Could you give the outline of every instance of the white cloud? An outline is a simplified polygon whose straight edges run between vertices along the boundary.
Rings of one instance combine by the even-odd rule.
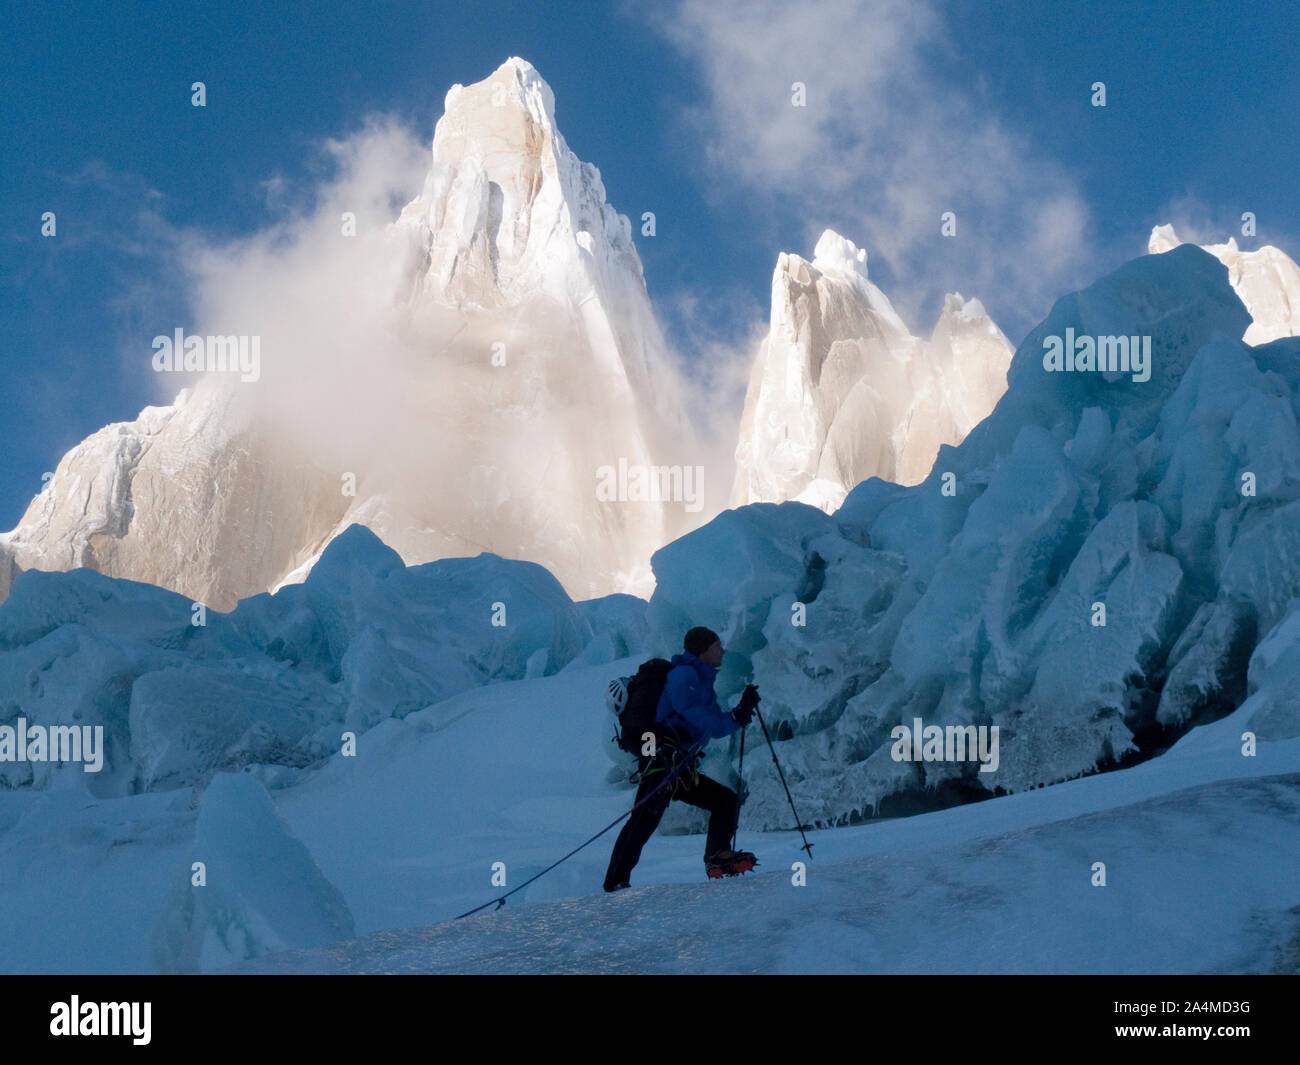
[[[843,0],[813,5],[764,0],[683,0],[670,15],[656,18],[658,29],[697,64],[708,91],[707,105],[688,108],[688,118],[706,140],[708,165],[807,221],[809,247],[785,249],[807,254],[824,224],[846,218],[835,228],[888,263],[895,280],[888,295],[913,322],[918,306],[938,301],[941,288],[980,296],[995,314],[1000,307],[1035,320],[1057,296],[1089,279],[1089,212],[1074,179],[993,114],[976,91],[949,78],[945,72],[959,45],[948,39],[939,8],[922,0]],[[940,215],[949,209],[957,214],[957,237],[940,237]],[[792,105],[792,83],[806,84],[807,108]]]
[[[260,411],[264,424],[275,425],[328,467],[352,468],[358,462],[402,453],[412,397],[436,389],[436,369],[402,328],[401,300],[404,260],[385,230],[419,189],[429,165],[428,142],[391,118],[373,118],[352,136],[324,142],[319,148],[327,173],[294,188],[277,176],[268,188],[280,204],[280,220],[247,236],[223,244],[198,231],[177,236],[194,314],[188,332],[260,337],[260,380],[237,389],[240,397]],[[160,375],[159,386],[171,400],[178,382]],[[355,215],[355,236],[344,235],[343,214]]]
[[[659,311],[665,311],[688,341],[694,359],[678,369],[686,386],[681,389],[695,437],[691,443],[696,459],[706,469],[706,515],[710,517],[728,507],[735,470],[735,455],[748,380],[757,350],[768,325],[768,307],[759,305],[748,292],[720,280],[717,289],[706,293],[678,290],[660,302]]]

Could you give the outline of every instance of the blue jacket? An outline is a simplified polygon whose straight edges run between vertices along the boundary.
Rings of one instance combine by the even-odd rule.
[[[678,733],[692,746],[729,735],[742,726],[719,705],[714,689],[717,670],[689,652],[674,656],[656,712],[656,722]]]

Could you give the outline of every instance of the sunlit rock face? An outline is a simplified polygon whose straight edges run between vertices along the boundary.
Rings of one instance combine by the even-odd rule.
[[[833,511],[856,484],[872,476],[914,485],[927,475],[941,444],[957,444],[990,410],[1004,391],[1012,347],[978,302],[950,294],[929,341],[913,336],[881,290],[867,279],[866,252],[828,229],[819,240],[812,261],[787,252],[779,257],[773,278],[770,325],[752,370],[742,421],[731,504],[796,500]]]
[[[1241,251],[1232,237],[1226,243],[1201,246],[1228,267],[1230,283],[1252,316],[1253,322],[1243,338],[1247,344],[1258,345],[1284,337],[1300,335],[1300,266],[1276,246],[1266,245],[1254,251]],[[1147,248],[1151,254],[1163,253],[1183,243],[1171,224],[1153,227]]]
[[[542,563],[578,598],[652,588],[649,555],[694,519],[679,499],[656,502],[598,492],[601,468],[649,469],[694,459],[673,366],[653,314],[628,220],[607,204],[599,171],[572,154],[556,127],[552,91],[531,64],[513,57],[477,85],[451,87],[433,140],[432,163],[419,194],[357,254],[368,292],[376,292],[365,329],[324,338],[309,367],[276,356],[300,338],[263,330],[261,378],[251,383],[209,374],[167,406],[147,408],[135,422],[107,426],[70,451],[14,530],[0,538],[0,598],[23,569],[63,570],[80,566],[169,588],[218,608],[304,578],[329,542],[352,523],[371,528],[409,564],[485,552]],[[233,331],[226,321],[244,308],[230,302],[218,309],[212,332]],[[311,282],[310,268],[285,281],[286,301]]]

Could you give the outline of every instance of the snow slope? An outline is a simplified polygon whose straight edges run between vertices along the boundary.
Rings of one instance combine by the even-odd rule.
[[[791,864],[801,859],[797,834],[741,832],[740,843],[760,853],[760,872],[735,882],[704,882],[699,864],[700,837],[653,838],[630,891],[606,898],[598,890],[609,848],[608,836],[498,909],[459,921],[387,931],[313,951],[272,954],[241,972],[592,972],[623,973],[980,972],[1300,972],[1300,851],[1292,845],[1300,801],[1300,740],[1263,745],[1254,759],[1240,753],[1245,708],[1234,717],[1196,731],[1164,757],[1129,770],[874,826],[811,833],[815,849],[805,887],[792,886]],[[324,776],[284,798],[286,813],[363,911],[387,894],[413,901],[407,919],[438,910],[445,917],[493,898],[487,875],[491,861],[505,860],[512,885],[560,855],[617,805],[579,801],[572,779],[596,769],[584,744],[571,752],[574,775],[539,781],[540,804],[513,780],[529,753],[507,749],[501,766],[478,765],[489,795],[446,806],[434,797],[457,789],[445,776],[473,747],[472,733],[510,717],[512,729],[527,728],[528,707],[499,705],[446,726],[441,745],[425,734],[384,764],[377,840],[367,845],[352,800],[373,778],[330,786]],[[356,861],[368,846],[384,865],[381,872]],[[441,837],[422,820],[420,810],[447,820]],[[1106,886],[1093,886],[1093,862],[1106,863]],[[574,815],[566,833],[555,813]],[[435,762],[424,753],[444,744]]]
[[[612,832],[513,898],[505,909],[444,923],[500,893],[490,883],[492,862],[505,862],[509,887],[537,872],[627,809],[632,791],[607,779],[615,768],[600,694],[607,678],[631,668],[632,659],[480,688],[365,732],[352,759],[337,754],[321,771],[244,770],[246,799],[219,801],[195,788],[96,801],[66,789],[0,793],[0,957],[7,972],[152,971],[184,967],[158,946],[188,913],[176,885],[195,859],[208,861],[208,884],[237,900],[238,926],[258,931],[207,953],[214,969],[239,941],[260,961],[252,971],[627,971],[632,972],[1263,971],[1298,960],[1286,950],[1296,931],[1300,853],[1291,844],[1300,801],[1300,740],[1261,742],[1255,758],[1241,755],[1241,733],[1257,707],[1192,732],[1167,754],[1137,767],[919,816],[809,834],[815,846],[806,888],[791,886],[791,863],[802,858],[795,832],[759,833],[743,818],[739,843],[760,853],[761,870],[739,881],[705,882],[699,835],[658,835],[648,844],[631,892],[609,898],[600,889]],[[258,779],[268,786],[279,823],[276,846],[311,858],[312,898],[341,897],[358,936],[301,955],[266,951],[304,932],[274,918],[274,900],[287,898],[274,861],[248,866],[237,881],[199,829],[205,806],[214,804],[224,825],[255,798]],[[49,938],[39,917],[53,909],[76,917],[61,937]],[[1091,886],[1093,861],[1107,863],[1107,887]],[[767,756],[750,746],[746,775]]]

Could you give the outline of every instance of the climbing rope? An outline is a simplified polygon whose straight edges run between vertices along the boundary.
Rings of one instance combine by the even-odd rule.
[[[555,868],[592,843],[629,816],[675,779],[682,770],[691,765],[699,752],[699,748],[692,748],[687,753],[686,758],[676,762],[667,776],[652,790],[614,821],[552,864],[511,890],[473,909],[457,916],[455,921],[486,909],[495,903],[497,909],[503,908],[507,898],[527,886]]]

